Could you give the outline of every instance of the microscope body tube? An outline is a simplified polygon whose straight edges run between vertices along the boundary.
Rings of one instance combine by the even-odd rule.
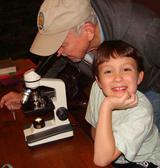
[[[30,95],[32,91],[31,89],[34,89],[38,87],[39,86],[39,82],[41,78],[41,76],[42,76],[46,73],[46,69],[47,71],[49,66],[50,67],[57,59],[57,53],[56,53],[52,55],[44,59],[44,57],[41,62],[35,70],[33,69],[31,69],[24,74],[24,78],[26,89],[24,91],[22,101],[21,99],[22,104],[25,104],[27,102]]]
[[[30,95],[32,91],[30,90],[33,89],[37,89],[35,88],[39,87],[39,83],[41,78],[41,76],[37,74],[34,70],[35,69],[31,69],[24,74],[24,78],[26,89],[24,91],[21,103],[24,104],[27,102]]]

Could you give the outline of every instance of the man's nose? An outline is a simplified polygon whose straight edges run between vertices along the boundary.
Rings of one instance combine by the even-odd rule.
[[[65,57],[69,56],[66,54],[65,53],[63,49],[62,50],[62,46],[60,49],[58,49],[57,53],[59,54],[56,56],[61,56],[61,55]]]
[[[62,47],[60,47],[57,52],[57,56],[61,56],[63,52],[63,51]]]

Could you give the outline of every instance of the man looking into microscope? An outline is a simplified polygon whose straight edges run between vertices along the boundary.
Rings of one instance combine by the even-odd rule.
[[[45,56],[49,56],[56,52],[57,52],[57,56],[64,56],[56,63],[57,67],[53,66],[45,76],[56,76],[57,71],[64,68],[66,63],[66,57],[75,63],[75,64],[81,71],[85,71],[88,75],[92,75],[90,69],[97,47],[105,40],[122,40],[129,43],[141,52],[144,60],[145,74],[146,74],[144,80],[139,89],[148,97],[154,107],[155,115],[155,121],[160,131],[160,58],[160,18],[147,8],[130,0],[86,0],[45,0],[41,6],[38,15],[37,23],[38,25],[38,32],[32,45],[30,51],[36,55]],[[15,109],[20,108],[20,104],[22,96],[23,95],[12,92],[3,96],[0,102],[1,108],[5,105],[9,108]]]

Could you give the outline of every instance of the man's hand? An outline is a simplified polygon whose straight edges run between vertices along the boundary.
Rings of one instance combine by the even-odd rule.
[[[22,93],[14,92],[10,92],[8,93],[1,98],[0,102],[0,106],[2,109],[5,105],[9,110],[17,110],[21,108],[21,105]]]

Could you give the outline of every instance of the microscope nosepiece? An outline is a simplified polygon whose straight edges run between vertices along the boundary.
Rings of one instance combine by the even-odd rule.
[[[22,101],[21,99],[22,104],[25,104],[27,102],[31,92],[31,88],[30,90],[29,88],[25,90],[23,94]]]

